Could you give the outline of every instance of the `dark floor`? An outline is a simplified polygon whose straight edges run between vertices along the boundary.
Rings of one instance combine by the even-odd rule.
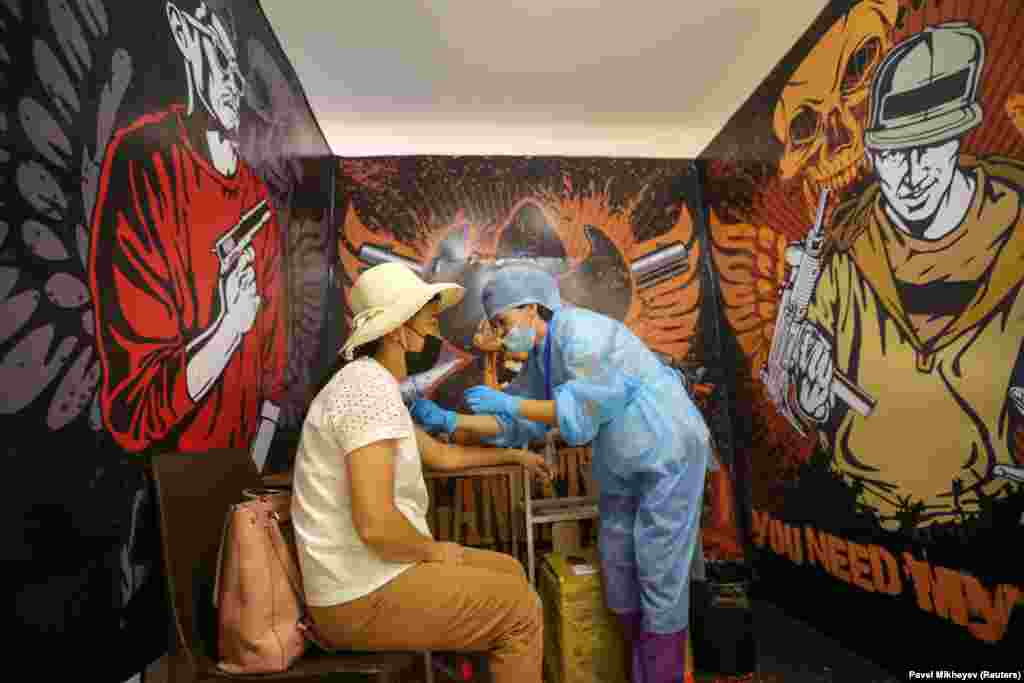
[[[750,679],[759,683],[773,683],[777,681],[789,683],[890,683],[898,680],[881,668],[844,648],[836,641],[818,632],[803,622],[790,617],[778,607],[766,602],[756,602],[754,608],[754,626],[757,638],[758,658],[758,673]]]
[[[847,650],[838,642],[820,633],[801,621],[790,617],[783,611],[770,603],[759,601],[754,603],[754,627],[757,641],[758,671],[746,676],[726,676],[697,671],[696,683],[896,683],[897,679],[878,666]],[[435,683],[449,683],[450,679],[442,675],[435,675]],[[700,667],[700,660],[695,663]]]
[[[753,675],[742,677],[717,676],[698,671],[696,679],[698,683],[852,683],[895,683],[899,680],[872,663],[847,650],[834,640],[816,631],[801,621],[790,617],[778,607],[764,601],[754,601],[754,629],[757,637],[758,669]],[[143,683],[166,683],[167,678],[162,659],[146,675]],[[403,683],[423,683],[422,669],[404,678]],[[340,676],[337,681],[366,682],[369,678],[357,676],[348,677]],[[450,683],[451,679],[437,673],[434,683]]]

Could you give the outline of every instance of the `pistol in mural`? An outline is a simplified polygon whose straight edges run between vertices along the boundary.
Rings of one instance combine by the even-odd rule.
[[[272,429],[262,413],[273,414],[284,351],[278,239],[291,190],[298,181],[296,131],[316,129],[279,50],[267,50],[269,27],[256,4],[220,1],[6,0],[0,3],[0,77],[10,104],[0,116],[0,162],[8,172],[0,219],[0,414],[23,438],[8,445],[9,459],[22,490],[13,535],[25,585],[17,602],[24,628],[61,648],[119,641],[130,657],[150,658],[151,623],[160,613],[159,539],[152,494],[141,459],[120,456],[152,450],[204,450],[226,446],[252,447],[256,458]],[[214,322],[232,311],[234,322],[220,322],[239,339],[238,347],[219,373],[212,364]],[[316,348],[318,312],[304,303],[306,334],[305,349]],[[40,451],[54,455],[61,467],[37,466]],[[72,528],[46,512],[52,507],[76,524]],[[254,312],[252,327],[246,332],[241,309]],[[201,352],[208,360],[192,364],[187,357]]]
[[[239,153],[240,108],[246,81],[237,61],[234,21],[227,5],[208,2],[189,12],[167,2],[167,22],[187,67],[187,102],[148,114],[116,133],[106,153],[93,222],[89,274],[95,304],[98,348],[103,370],[101,405],[104,423],[123,449],[136,453],[159,445],[183,451],[246,446],[262,467],[277,421],[284,378],[285,353],[281,237],[266,185]]]
[[[40,289],[26,288],[33,278],[14,264],[0,271],[0,293],[5,313],[0,342],[13,344],[0,362],[0,381],[10,388],[0,406],[2,414],[22,414],[43,397],[50,401],[44,424],[52,431],[64,429],[86,414],[93,430],[109,432],[119,446],[132,454],[156,447],[181,450],[247,446],[261,463],[274,430],[284,376],[287,319],[283,307],[281,235],[275,213],[297,178],[281,171],[279,141],[266,135],[268,115],[285,116],[276,93],[287,87],[256,39],[249,38],[250,74],[243,76],[238,59],[238,38],[230,2],[185,0],[160,5],[165,24],[180,52],[186,71],[185,90],[172,97],[185,102],[147,113],[119,130],[117,122],[139,65],[111,34],[114,15],[101,0],[82,1],[75,10],[55,0],[46,3],[54,37],[34,40],[32,55],[41,91],[20,97],[18,127],[3,125],[9,137],[21,130],[27,139],[11,146],[18,190],[28,217],[20,238],[51,272]],[[242,96],[257,115],[259,124],[241,131]],[[240,145],[278,186],[270,189],[239,152]],[[2,243],[14,240],[3,222]],[[262,99],[245,86],[256,80]],[[227,248],[238,237],[246,247]],[[12,17],[22,13],[11,3]]]
[[[1014,437],[1008,425],[1007,411],[1016,411],[1010,377],[1024,336],[1024,301],[1018,294],[1024,275],[1020,262],[1024,241],[1021,217],[1024,164],[1002,157],[973,157],[961,152],[962,139],[984,121],[978,95],[986,56],[984,36],[965,21],[932,26],[902,41],[886,54],[874,74],[864,145],[873,177],[864,193],[836,209],[828,236],[825,257],[807,312],[791,372],[799,414],[816,427],[837,471],[863,485],[864,503],[876,509],[884,526],[894,528],[912,508],[918,524],[977,512],[984,501],[1008,493],[1008,480],[1021,480]],[[914,401],[928,402],[927,410],[880,409],[869,416],[847,395],[851,384],[835,379],[843,375],[887,407]],[[898,442],[913,452],[893,452]],[[961,430],[965,423],[973,426],[967,438]]]

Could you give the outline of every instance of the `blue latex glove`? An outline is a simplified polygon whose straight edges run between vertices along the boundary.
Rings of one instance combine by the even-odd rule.
[[[464,395],[464,399],[472,412],[478,414],[503,415],[519,418],[519,406],[522,400],[521,398],[492,389],[484,385],[478,385],[467,390]]]
[[[417,399],[410,408],[410,413],[415,422],[419,424],[431,433],[441,432],[451,433],[456,431],[457,415],[454,411],[446,410],[433,401],[426,399]]]

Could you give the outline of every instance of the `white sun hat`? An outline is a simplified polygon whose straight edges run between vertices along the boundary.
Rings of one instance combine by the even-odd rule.
[[[340,351],[346,359],[351,360],[355,349],[362,345],[380,338],[398,328],[412,318],[426,304],[436,296],[440,295],[441,311],[457,304],[463,299],[465,289],[456,283],[443,283],[427,284],[406,265],[399,263],[385,263],[370,268],[359,277],[350,292],[350,303],[353,316],[351,333]]]

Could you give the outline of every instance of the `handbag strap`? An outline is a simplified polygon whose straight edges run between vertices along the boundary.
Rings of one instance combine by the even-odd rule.
[[[288,569],[289,565],[280,555],[280,551],[277,544],[271,543],[280,566],[287,578],[299,605],[301,614],[297,626],[305,638],[325,652],[331,652],[336,651],[326,645],[309,614],[303,591],[297,580]],[[272,511],[269,516],[275,523],[280,531],[284,520],[282,515],[276,511]]]
[[[306,610],[306,606],[302,589],[298,584],[297,578],[293,576],[289,570],[289,566],[280,555],[280,551],[277,544],[271,543],[279,563],[304,613]],[[283,517],[275,511],[270,513],[270,517],[275,523],[280,531]]]

